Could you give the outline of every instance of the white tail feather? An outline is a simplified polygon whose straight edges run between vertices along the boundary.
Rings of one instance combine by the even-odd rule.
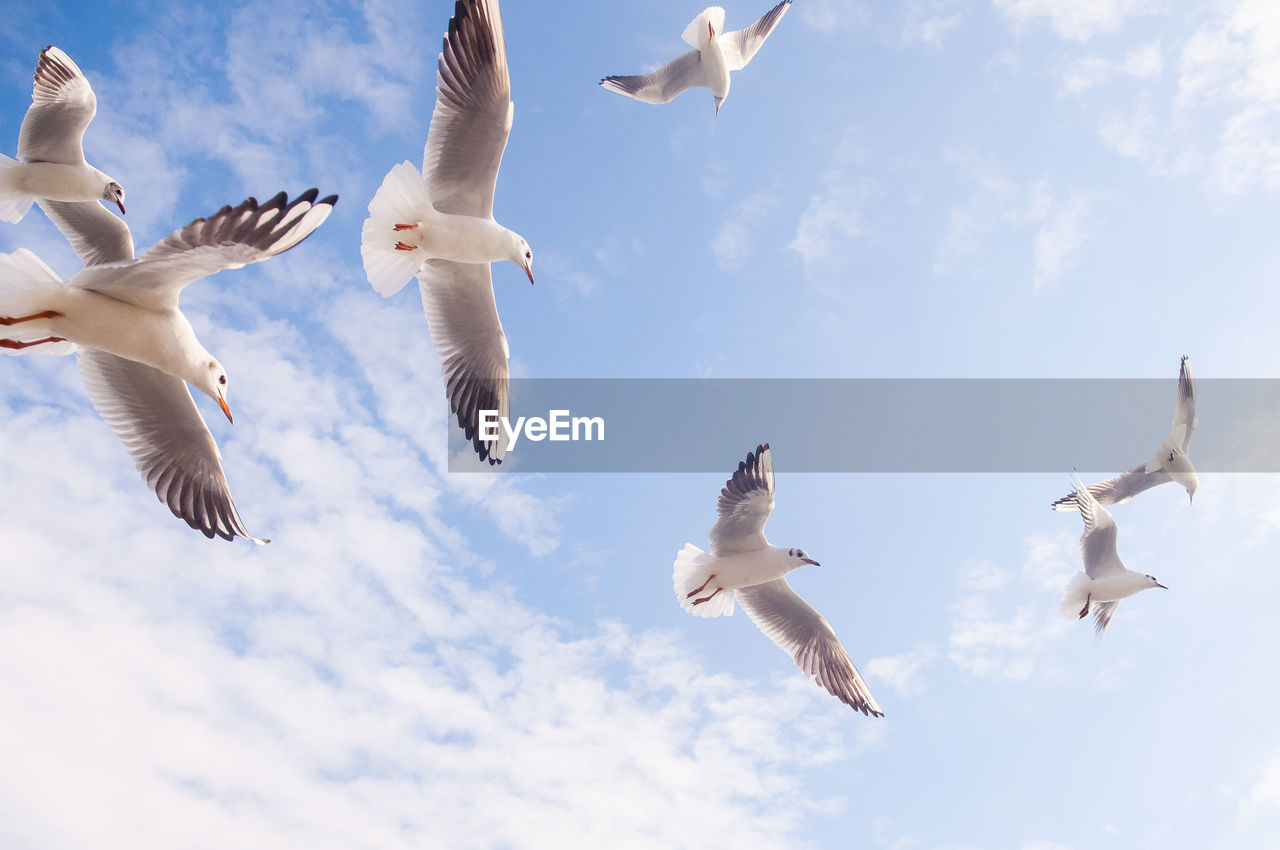
[[[0,317],[16,318],[50,310],[50,298],[63,285],[63,281],[38,257],[26,249],[19,249],[11,254],[0,253]],[[0,338],[20,342],[31,342],[55,335],[48,319],[39,319],[6,326],[0,324]],[[17,355],[26,353],[69,354],[76,349],[70,341],[44,344],[22,349],[0,348],[4,353]]]
[[[367,277],[374,288],[385,298],[393,295],[412,279],[423,262],[421,252],[397,250],[395,246],[398,241],[404,241],[394,228],[396,224],[414,224],[422,217],[420,210],[431,204],[422,175],[412,163],[405,161],[393,167],[387,174],[368,207],[370,215],[362,226],[361,252]]]
[[[1060,613],[1065,617],[1071,619],[1078,619],[1088,597],[1087,587],[1091,581],[1087,574],[1082,571],[1073,576],[1064,593],[1060,606]]]
[[[0,153],[0,220],[16,223],[22,219],[30,208],[35,199],[32,195],[28,194],[13,187],[13,175],[9,173],[11,169],[23,165],[20,161]]]
[[[717,6],[712,6],[705,9],[694,18],[683,32],[682,39],[691,46],[701,50],[710,44],[711,37],[708,24],[717,37],[722,34],[725,15],[724,8]]]
[[[715,557],[691,544],[686,544],[676,555],[673,572],[673,582],[678,601],[685,610],[697,616],[710,617],[733,614],[734,592],[731,588],[716,592],[717,586],[714,580],[702,587],[713,572]],[[701,598],[711,596],[706,602],[694,604],[695,598]],[[700,592],[692,593],[701,586]]]

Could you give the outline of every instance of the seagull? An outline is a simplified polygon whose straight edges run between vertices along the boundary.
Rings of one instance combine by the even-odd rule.
[[[283,191],[262,205],[251,197],[236,207],[225,206],[211,217],[197,219],[134,259],[125,223],[96,205],[103,215],[84,216],[83,204],[53,207],[60,227],[70,228],[87,267],[65,282],[27,249],[0,255],[0,350],[15,354],[32,352],[58,354],[77,352],[81,375],[95,408],[126,447],[151,490],[177,516],[209,538],[242,536],[260,544],[269,542],[249,535],[232,501],[216,444],[187,389],[187,382],[215,400],[230,422],[234,420],[227,400],[228,378],[223,366],[200,344],[177,303],[187,284],[218,271],[264,260],[299,244],[327,218],[337,196],[317,200],[316,188],[289,202]]]
[[[725,12],[722,7],[712,6],[705,9],[687,26],[682,35],[683,40],[694,48],[669,62],[650,74],[627,76],[609,76],[602,79],[600,85],[611,91],[648,103],[664,104],[690,88],[702,86],[709,87],[714,97],[717,114],[728,95],[731,83],[730,72],[742,69],[748,64],[789,8],[792,0],[783,0],[746,29],[727,33],[723,31]]]
[[[696,616],[711,617],[732,614],[735,597],[760,629],[791,656],[806,674],[815,675],[819,684],[844,703],[866,715],[884,715],[827,621],[803,600],[790,586],[783,576],[803,565],[820,565],[801,549],[770,545],[764,536],[764,526],[774,506],[774,476],[770,447],[766,442],[747,454],[721,492],[717,508],[718,520],[709,534],[710,554],[688,543],[676,555],[673,578],[676,597],[683,608]]]
[[[1093,610],[1096,632],[1100,638],[1111,621],[1119,601],[1148,588],[1168,589],[1152,576],[1127,569],[1119,559],[1116,548],[1117,526],[1113,517],[1077,476],[1074,495],[1084,522],[1084,530],[1080,542],[1084,569],[1070,581],[1060,604],[1060,611],[1064,617],[1082,619]]]
[[[117,205],[124,215],[124,190],[116,180],[86,162],[82,147],[82,136],[96,113],[96,98],[88,81],[74,61],[56,46],[48,46],[40,54],[34,77],[32,100],[21,126],[16,160],[0,154],[0,220],[16,222],[23,218],[34,200],[40,199],[91,204],[96,207],[98,200],[107,200]]]
[[[1102,505],[1123,504],[1140,492],[1170,481],[1175,481],[1185,487],[1191,503],[1198,486],[1198,478],[1188,454],[1192,433],[1197,426],[1195,385],[1188,357],[1184,355],[1181,360],[1175,411],[1171,432],[1151,460],[1130,469],[1120,475],[1089,487],[1091,494]],[[1078,511],[1075,493],[1057,499],[1050,507],[1058,511]]]
[[[525,238],[495,222],[492,212],[497,175],[513,119],[504,35],[497,0],[457,0],[438,62],[436,106],[430,124],[421,173],[408,160],[392,167],[369,205],[369,215],[362,228],[361,255],[368,280],[384,298],[395,294],[416,272],[429,329],[439,357],[452,412],[481,460],[500,464],[506,450],[506,438],[485,439],[479,425],[479,411],[490,410],[509,416],[509,347],[498,316],[489,263],[506,259],[521,267],[533,284],[533,253]]]

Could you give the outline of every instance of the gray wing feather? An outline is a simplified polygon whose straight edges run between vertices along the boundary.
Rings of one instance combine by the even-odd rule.
[[[39,199],[38,204],[49,218],[68,239],[84,266],[132,260],[134,256],[133,241],[127,224],[109,211],[97,201],[67,202]]]
[[[1123,566],[1118,557],[1116,545],[1118,530],[1112,515],[1081,484],[1075,492],[1078,507],[1084,522],[1084,531],[1080,539],[1080,545],[1085,572],[1092,580],[1123,571]]]
[[[32,100],[20,129],[17,158],[25,162],[48,162],[68,164],[85,164],[82,143],[83,134],[96,112],[96,98],[88,81],[75,63],[57,47],[48,46],[41,52],[34,77]]]
[[[71,279],[73,285],[103,293],[140,307],[159,310],[176,308],[181,290],[191,282],[222,270],[260,261],[292,248],[313,232],[327,217],[337,199],[336,195],[316,201],[317,190],[313,188],[289,203],[283,191],[262,205],[251,197],[235,208],[226,206],[210,217],[197,219],[154,246],[135,261],[99,265],[83,270]]]
[[[248,533],[231,499],[217,447],[183,380],[142,364],[93,348],[83,347],[78,350],[81,375],[94,406],[131,455],[148,486],[173,513],[209,538],[217,536],[230,540],[239,535],[264,544]]]
[[[762,548],[768,545],[764,532],[764,526],[774,506],[774,476],[769,443],[758,445],[754,453],[750,452],[722,489],[717,508],[718,518],[709,535],[710,552],[717,556]]]
[[[514,116],[502,23],[496,0],[458,0],[438,62],[436,102],[425,147],[422,170],[434,206],[444,213],[491,217],[497,176]]]
[[[737,601],[762,632],[788,653],[805,673],[816,677],[818,683],[834,696],[854,709],[868,715],[883,716],[881,709],[827,621],[802,599],[783,578],[770,582],[736,590]]]
[[[1101,638],[1108,626],[1118,606],[1119,601],[1111,601],[1107,602],[1094,602],[1091,607],[1094,618],[1095,630],[1096,635]]]
[[[1160,469],[1150,472],[1146,472],[1146,464],[1140,464],[1111,479],[1091,485],[1087,488],[1097,502],[1102,506],[1120,504],[1130,500],[1138,493],[1173,480],[1167,471]],[[1055,511],[1078,511],[1075,491],[1053,502],[1051,506]]]
[[[667,103],[684,91],[694,87],[709,85],[702,67],[700,52],[695,49],[681,55],[650,74],[627,76],[609,76],[602,79],[600,85],[611,91],[642,101],[655,104]]]
[[[481,460],[499,464],[505,453],[506,440],[501,435],[497,441],[483,441],[480,436],[479,411],[492,409],[509,418],[509,347],[498,316],[489,263],[469,264],[433,259],[426,262],[418,275],[424,310],[432,339],[438,354],[451,410]]]
[[[791,0],[783,0],[749,27],[745,29],[724,34],[719,40],[729,70],[739,70],[747,65],[789,8]]]
[[[1195,383],[1188,357],[1184,355],[1181,361],[1175,413],[1172,426],[1172,435],[1179,440],[1182,451],[1188,453],[1192,434],[1197,425]]]

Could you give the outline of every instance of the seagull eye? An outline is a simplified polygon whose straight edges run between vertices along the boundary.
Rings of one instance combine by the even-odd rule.
[[[526,259],[531,259],[531,252],[526,252]]]
[[[225,386],[227,383],[227,378],[224,374],[219,377],[219,384]]]

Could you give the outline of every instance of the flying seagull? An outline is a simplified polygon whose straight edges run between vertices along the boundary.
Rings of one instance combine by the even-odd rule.
[[[727,33],[723,31],[725,12],[722,7],[712,6],[705,9],[687,26],[682,35],[683,40],[694,48],[672,60],[650,74],[627,76],[607,76],[599,84],[609,90],[649,103],[658,104],[667,103],[686,90],[701,86],[709,87],[715,99],[716,114],[728,95],[731,83],[730,72],[740,70],[748,64],[789,8],[792,0],[783,0],[746,29]]]
[[[235,208],[226,206],[208,218],[199,218],[175,232],[137,259],[121,250],[131,243],[123,221],[112,216],[77,217],[81,206],[54,207],[60,226],[73,228],[82,256],[95,260],[66,282],[26,248],[0,255],[0,350],[15,354],[31,352],[58,354],[77,352],[82,378],[95,407],[132,456],[149,487],[178,517],[210,538],[242,536],[265,544],[248,533],[232,501],[216,445],[187,388],[187,382],[215,400],[230,422],[232,415],[227,399],[228,379],[224,368],[199,342],[177,302],[187,284],[218,271],[264,260],[299,244],[325,220],[337,199],[334,195],[316,202],[316,188],[289,202],[283,192],[262,205],[251,197]]]
[[[506,451],[506,439],[483,440],[478,412],[490,409],[509,416],[509,348],[498,317],[489,263],[508,259],[522,268],[533,284],[531,247],[523,237],[495,222],[492,213],[497,174],[513,119],[504,36],[497,0],[458,0],[438,61],[436,106],[430,124],[421,173],[408,160],[393,167],[372,199],[362,231],[361,253],[368,280],[384,298],[393,295],[416,273],[429,330],[438,354],[452,412],[481,460],[500,463]]]
[[[1074,495],[1084,523],[1080,544],[1084,569],[1070,581],[1060,604],[1060,611],[1064,617],[1082,619],[1093,611],[1096,633],[1101,637],[1111,620],[1119,601],[1148,588],[1166,588],[1153,577],[1127,569],[1119,559],[1116,546],[1118,529],[1113,517],[1077,477]]]
[[[1188,357],[1184,355],[1181,360],[1175,411],[1171,432],[1152,459],[1108,480],[1088,486],[1089,491],[1101,505],[1121,504],[1130,500],[1138,493],[1170,481],[1175,481],[1185,488],[1191,502],[1198,487],[1198,478],[1188,454],[1192,434],[1198,423],[1194,380]],[[1072,493],[1053,502],[1050,507],[1059,511],[1078,511],[1076,494]]]
[[[83,134],[96,113],[96,98],[88,81],[77,65],[59,48],[49,45],[40,54],[34,77],[32,100],[21,125],[16,160],[0,154],[0,220],[16,222],[23,218],[33,201],[40,199],[98,205],[97,200],[107,200],[117,205],[124,215],[124,190],[116,180],[86,162],[82,147]]]
[[[770,448],[767,442],[748,455],[722,489],[717,508],[718,518],[709,535],[710,554],[688,543],[675,556],[673,579],[675,593],[682,607],[696,616],[712,617],[732,614],[735,597],[758,627],[779,646],[788,652],[805,673],[816,676],[818,683],[847,705],[867,715],[884,715],[827,621],[795,593],[783,576],[803,565],[819,565],[801,549],[770,545],[764,535],[764,526],[774,506],[774,475]]]

